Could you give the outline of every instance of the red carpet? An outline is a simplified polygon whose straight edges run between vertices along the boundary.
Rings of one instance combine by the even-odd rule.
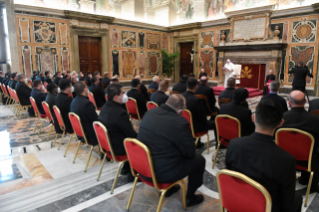
[[[247,98],[250,98],[262,95],[263,92],[255,88],[244,88],[247,89],[249,93],[249,97]],[[215,96],[218,96],[221,92],[225,90],[224,86],[219,86],[217,87],[212,87],[212,88],[214,91]]]

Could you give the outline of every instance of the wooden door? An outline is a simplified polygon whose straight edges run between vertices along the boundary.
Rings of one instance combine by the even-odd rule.
[[[191,61],[191,57],[190,53],[192,52],[193,44],[193,42],[188,42],[190,43],[180,43],[180,76],[184,75],[184,74],[188,75],[191,73],[193,73],[193,64]]]
[[[79,37],[79,48],[80,66],[80,70],[84,75],[88,72],[92,73],[92,75],[95,71],[99,71],[101,74],[101,38],[93,37]]]
[[[243,87],[252,88],[256,88],[262,90],[264,86],[265,82],[265,71],[266,65],[264,64],[241,64],[242,67],[240,81],[240,86]]]

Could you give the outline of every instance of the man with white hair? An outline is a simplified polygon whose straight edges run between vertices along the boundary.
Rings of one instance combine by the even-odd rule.
[[[200,80],[202,76],[203,76],[207,77],[207,73],[206,73],[204,68],[202,68],[199,76],[199,78]]]
[[[153,78],[153,82],[149,85],[149,89],[154,89],[158,90],[159,78],[158,76],[154,76]]]
[[[140,76],[141,75],[137,75],[136,74],[135,79],[139,79],[140,81],[140,90],[142,94],[143,94],[145,99],[148,101],[149,101],[149,96],[147,92],[147,89],[143,83],[142,84],[142,80]]]
[[[227,80],[231,77],[233,77],[234,72],[235,68],[234,64],[229,60],[231,59],[227,59],[226,65],[225,63],[223,70],[225,75],[224,84],[225,89],[227,86]]]

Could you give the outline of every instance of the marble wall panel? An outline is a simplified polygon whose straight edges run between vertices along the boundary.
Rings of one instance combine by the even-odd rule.
[[[205,72],[209,75],[207,76],[211,76],[213,71],[213,61],[214,51],[201,51],[200,54],[200,69],[203,68],[205,69]]]
[[[161,60],[160,53],[156,52],[147,52],[147,76],[150,77],[155,76],[153,75],[158,75],[160,74]]]
[[[122,71],[123,77],[127,78],[130,77],[134,77],[137,73],[137,62],[136,51],[133,51],[129,50],[127,51],[122,51]]]
[[[24,43],[28,43],[31,42],[30,39],[30,28],[29,19],[19,18],[19,30],[20,38],[20,42]]]
[[[54,22],[50,22],[34,20],[33,22],[34,28],[34,42],[37,43],[48,43],[52,44],[52,43],[56,44],[57,43],[56,38],[56,23]]]
[[[57,55],[57,48],[50,48],[40,47],[36,47],[36,59],[37,71],[42,72],[46,71],[50,71],[50,72],[53,76],[57,71],[58,64],[57,63],[58,60]]]
[[[69,52],[69,48],[65,47],[61,47],[61,59],[62,71],[70,71],[70,65]]]
[[[292,43],[305,43],[314,42],[316,41],[317,27],[317,19],[312,19],[314,20],[306,20],[298,21],[294,21],[292,25]]]
[[[210,31],[206,32],[201,32],[200,37],[200,47],[203,48],[212,48],[214,45],[214,31]]]
[[[146,37],[147,41],[147,49],[154,50],[160,50],[160,35],[158,34],[148,33]]]
[[[144,49],[145,47],[145,33],[144,32],[140,32],[138,33],[139,37],[139,47],[140,49]]]
[[[118,75],[120,78],[119,67],[119,51],[117,50],[112,50],[112,74],[113,76]]]
[[[284,27],[284,23],[278,23],[274,24],[271,24],[270,27],[269,35],[269,39],[273,39],[274,35],[273,33],[274,33],[276,27],[277,25],[280,31],[280,34],[278,35],[279,39],[283,39],[283,33]]]
[[[21,46],[21,50],[23,69],[23,73],[25,74],[29,74],[30,76],[33,70],[32,67],[32,50],[31,46]]]
[[[164,50],[168,50],[168,40],[167,35],[163,34],[162,37],[162,49]]]
[[[119,30],[117,29],[112,29],[111,32],[111,46],[115,48],[119,47]]]
[[[139,54],[139,75],[144,76],[145,74],[145,55],[144,51],[140,51]]]
[[[68,45],[69,41],[68,36],[68,24],[64,23],[59,23],[60,39],[60,44],[63,45]]]
[[[125,30],[121,31],[121,47],[126,48],[136,48],[137,44],[136,46],[136,32],[128,31],[123,31]]]

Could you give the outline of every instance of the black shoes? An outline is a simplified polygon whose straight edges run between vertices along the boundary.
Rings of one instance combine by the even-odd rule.
[[[204,142],[203,144],[201,141],[199,141],[196,147],[198,149],[202,148],[204,146]]]
[[[187,207],[191,207],[201,203],[204,201],[204,196],[200,194],[196,194],[198,195],[195,195],[191,198],[186,200]]]
[[[122,168],[120,173],[121,175],[125,175],[129,174],[131,170],[129,169],[124,169]]]
[[[168,190],[167,191],[165,195],[165,197],[169,197],[180,190],[180,185],[176,184],[178,185],[175,185],[171,188]]]
[[[303,176],[299,177],[298,182],[300,183],[298,184],[304,185],[308,185],[309,178],[309,176],[307,180],[306,177],[301,177]]]

